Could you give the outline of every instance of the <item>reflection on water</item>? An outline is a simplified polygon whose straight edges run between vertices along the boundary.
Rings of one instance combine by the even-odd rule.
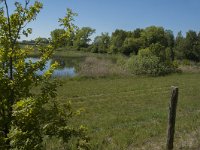
[[[55,71],[54,70],[53,76],[59,77],[64,76],[73,77],[77,75],[78,75],[79,68],[80,64],[84,62],[86,59],[86,57],[55,57],[47,61],[45,65],[45,69],[42,71],[38,70],[37,73],[39,75],[41,75],[49,69],[52,63],[53,64],[56,60],[59,64],[59,65]],[[104,60],[111,60],[112,63],[116,63],[116,58],[96,57],[97,59]],[[33,63],[39,61],[39,58],[27,58],[26,61],[28,62],[29,60],[33,62]]]
[[[49,69],[52,63],[53,64],[56,60],[59,64],[58,68],[54,70],[53,76],[61,77],[62,76],[66,76],[73,77],[77,75],[78,65],[85,60],[83,59],[85,58],[80,57],[78,58],[60,57],[58,58],[53,58],[47,61],[47,63],[45,65],[45,69],[42,71],[38,70],[37,73],[39,75],[41,75]],[[33,63],[38,61],[40,59],[38,58],[27,58],[26,61],[28,62],[29,60],[33,62]]]

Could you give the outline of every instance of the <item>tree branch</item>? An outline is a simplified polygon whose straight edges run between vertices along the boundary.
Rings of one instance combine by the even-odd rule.
[[[10,41],[12,44],[12,34],[11,29],[10,18],[9,11],[8,7],[7,2],[8,1],[4,0],[4,3],[6,7],[7,19],[8,26],[9,34]]]
[[[22,28],[25,28],[22,26],[23,24],[22,20],[21,23],[20,21],[19,26],[17,32],[17,33],[13,42],[13,45],[12,50],[14,50],[14,47],[17,41],[17,39]],[[26,10],[28,5],[30,2],[30,0],[26,0],[25,7],[24,5],[24,9],[25,11]],[[25,17],[26,12],[24,11],[23,16],[22,14],[22,19]]]

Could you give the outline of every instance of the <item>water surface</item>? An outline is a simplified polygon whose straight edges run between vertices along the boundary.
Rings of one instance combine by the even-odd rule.
[[[84,58],[79,57],[77,58],[73,57],[75,58],[67,57],[61,57],[57,58],[53,58],[47,61],[47,63],[45,65],[45,69],[41,71],[42,70],[38,70],[37,73],[37,74],[41,75],[49,69],[52,63],[53,64],[56,60],[59,64],[58,68],[54,70],[53,76],[59,77],[64,76],[73,77],[77,75],[78,73],[78,65],[85,60],[84,59]],[[27,58],[26,61],[28,62],[29,60],[33,62],[35,62],[39,61],[39,58]]]

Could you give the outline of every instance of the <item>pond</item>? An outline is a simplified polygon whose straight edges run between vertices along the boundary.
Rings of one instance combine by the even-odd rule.
[[[37,73],[39,75],[41,75],[49,69],[52,63],[53,64],[56,60],[59,64],[59,65],[57,69],[56,68],[53,74],[54,77],[73,77],[78,75],[80,70],[80,64],[84,63],[87,59],[88,58],[95,58],[97,59],[93,59],[94,66],[97,60],[100,60],[102,62],[109,60],[110,62],[115,64],[116,62],[116,58],[100,56],[86,57],[88,56],[83,56],[79,57],[53,57],[52,59],[48,60],[46,64],[45,65],[45,69],[42,71],[38,70]],[[27,63],[30,59],[30,61],[35,62],[39,61],[39,58],[35,58],[31,57],[32,58],[27,58],[26,61]],[[99,67],[101,67],[97,65],[97,69]]]
[[[59,57],[57,58],[53,58],[47,61],[47,63],[45,65],[45,69],[42,71],[38,70],[37,73],[37,74],[41,75],[49,69],[52,63],[53,64],[56,60],[59,64],[59,67],[54,71],[53,76],[60,77],[64,76],[73,77],[77,75],[78,73],[78,65],[86,59],[83,57]],[[26,61],[28,62],[30,59],[32,62],[36,62],[39,61],[39,58],[27,58]]]

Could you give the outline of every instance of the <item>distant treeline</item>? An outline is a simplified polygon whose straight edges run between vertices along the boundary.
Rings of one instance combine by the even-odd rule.
[[[46,40],[46,42],[50,40],[54,45],[57,48],[65,47],[66,50],[75,50],[91,52],[96,53],[111,53],[109,54],[121,53],[125,55],[137,55],[139,51],[153,46],[160,47],[158,51],[166,54],[172,61],[175,59],[182,59],[180,60],[186,59],[194,61],[200,61],[200,32],[198,33],[190,29],[184,37],[180,31],[176,36],[175,36],[171,30],[167,30],[162,27],[151,26],[144,29],[139,28],[132,31],[128,31],[117,29],[110,35],[107,33],[103,33],[100,35],[95,37],[93,41],[91,39],[91,35],[95,34],[95,29],[88,27],[84,27],[79,29],[74,33],[72,33],[70,38],[66,38],[62,35],[66,32],[62,29],[56,29],[51,32],[51,38]]]
[[[34,39],[36,40],[24,40],[20,42],[19,43],[23,45],[34,45],[40,43],[45,44],[49,44],[50,43],[50,39],[44,38],[39,37],[39,38]]]

